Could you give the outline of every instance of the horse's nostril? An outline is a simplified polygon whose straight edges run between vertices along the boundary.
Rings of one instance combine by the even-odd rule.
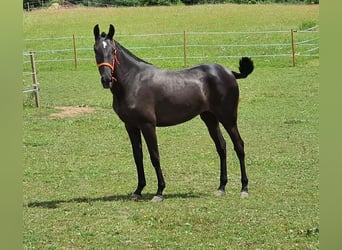
[[[106,77],[102,77],[101,80],[102,83],[109,83],[111,80],[111,78]]]
[[[106,77],[101,77],[101,82],[104,88],[110,88],[111,86],[111,79],[105,78]]]

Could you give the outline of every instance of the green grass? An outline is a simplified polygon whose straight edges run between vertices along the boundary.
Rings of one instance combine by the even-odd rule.
[[[319,249],[319,206],[319,142],[318,116],[319,60],[310,58],[300,62],[297,67],[291,67],[291,63],[268,65],[257,59],[255,72],[247,79],[239,81],[240,89],[239,127],[246,146],[246,162],[250,185],[250,195],[248,199],[239,199],[240,177],[237,158],[226,133],[230,182],[228,183],[226,196],[218,198],[213,195],[219,183],[219,161],[213,144],[204,125],[199,118],[175,127],[157,129],[163,170],[167,184],[164,202],[156,204],[149,202],[156,190],[157,181],[144,145],[147,184],[143,202],[133,202],[127,199],[137,184],[135,167],[127,134],[122,123],[112,110],[110,93],[101,87],[99,75],[93,61],[76,71],[67,65],[48,66],[40,65],[39,72],[40,92],[42,107],[36,109],[30,105],[33,101],[26,94],[23,115],[23,245],[25,249],[271,249]],[[136,8],[61,10],[55,18],[48,18],[50,11],[37,11],[24,14],[24,37],[64,36],[67,32],[91,36],[94,23],[99,23],[103,28],[110,22],[117,24],[117,33],[124,34],[163,32],[173,32],[182,29],[202,31],[208,29],[221,31],[233,26],[235,30],[253,30],[286,29],[313,20],[318,24],[318,10],[316,6],[266,5],[246,6],[226,5],[158,8]],[[71,118],[50,119],[49,114],[57,112],[55,106],[85,106],[95,107],[95,112]],[[238,60],[233,60],[232,64],[224,63],[236,69]],[[150,16],[161,21],[157,24],[150,22]],[[217,15],[208,15],[208,10],[216,11]],[[262,9],[262,15],[257,16],[252,14]],[[163,19],[167,16],[173,16],[172,22]],[[222,15],[230,16],[228,21]]]
[[[44,40],[24,41],[24,51],[37,51],[57,49],[69,49],[68,51],[53,53],[45,53],[37,52],[37,60],[71,59],[71,61],[60,63],[39,63],[40,70],[59,71],[67,69],[74,70],[72,38],[75,34],[79,58],[84,60],[79,60],[79,70],[90,70],[94,68],[93,57],[93,26],[98,23],[103,31],[107,32],[110,22],[116,26],[116,39],[127,48],[132,48],[142,46],[183,45],[183,31],[194,32],[233,32],[246,31],[250,32],[261,31],[288,31],[288,33],[254,34],[208,35],[188,34],[188,45],[233,44],[291,44],[290,29],[299,30],[318,24],[318,6],[312,5],[201,5],[194,6],[151,7],[145,8],[119,8],[91,9],[45,10],[29,13],[24,13],[24,39],[50,38],[59,40]],[[236,47],[188,47],[188,56],[209,56],[209,59],[188,59],[188,66],[205,61],[215,61],[232,67],[236,65],[237,58],[230,59],[224,58],[220,59],[215,57],[225,55],[258,55],[291,54],[291,45],[286,46]],[[132,51],[142,58],[175,57],[180,57],[180,59],[168,60],[148,60],[160,67],[174,69],[183,67],[183,47],[166,49],[133,49]],[[254,58],[256,64],[260,66],[287,66],[292,65],[292,58],[288,57],[266,57]],[[176,36],[131,37],[126,35],[165,33],[175,33],[182,33]],[[317,38],[317,33],[309,34],[295,33],[296,42]],[[305,46],[297,46],[297,52],[300,53],[307,49]],[[306,62],[307,58],[299,57],[297,63]]]

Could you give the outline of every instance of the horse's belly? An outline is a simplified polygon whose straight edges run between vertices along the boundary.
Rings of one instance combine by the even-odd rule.
[[[196,115],[188,116],[174,116],[170,115],[169,117],[158,117],[157,120],[157,126],[161,127],[164,126],[171,126],[179,124],[187,121],[192,119],[193,118],[199,114],[194,114]]]
[[[187,100],[182,103],[176,103],[168,102],[160,103],[155,107],[155,111],[157,126],[169,126],[179,124],[187,121],[193,118],[207,109],[205,102],[204,103],[202,99],[197,102]]]

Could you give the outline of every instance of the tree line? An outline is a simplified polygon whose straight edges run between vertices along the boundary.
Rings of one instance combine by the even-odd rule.
[[[182,5],[212,4],[226,3],[245,4],[270,3],[280,3],[303,4],[319,4],[319,0],[23,0],[23,8],[26,9],[48,7],[55,3],[66,6],[76,5],[80,6],[97,7],[120,6],[159,6]]]

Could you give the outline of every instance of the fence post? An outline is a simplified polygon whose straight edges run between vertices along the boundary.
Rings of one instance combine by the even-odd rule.
[[[73,44],[74,54],[74,58],[75,70],[79,69],[78,68],[78,62],[77,55],[76,40],[74,33],[73,36]]]
[[[294,33],[295,32],[292,28],[291,30],[291,36],[292,52],[292,62],[294,68],[295,66],[295,48]]]
[[[183,36],[183,50],[184,64],[184,68],[188,67],[187,66],[187,38],[186,31],[184,31]]]
[[[35,98],[36,107],[38,107],[40,106],[39,93],[38,95],[39,88],[38,84],[36,68],[35,61],[34,52],[30,52],[29,55],[30,55],[31,65],[32,74],[33,82],[33,86]]]

